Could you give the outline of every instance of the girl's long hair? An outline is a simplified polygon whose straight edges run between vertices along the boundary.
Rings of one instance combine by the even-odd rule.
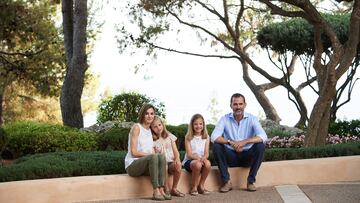
[[[165,125],[163,121],[159,116],[155,116],[153,122],[154,123],[155,121],[159,121],[163,126],[163,130],[160,135],[157,135],[153,130],[151,127],[153,125],[150,125],[151,130],[153,135],[153,139],[156,140],[157,140],[161,137],[160,136],[165,139],[166,138],[169,136],[169,132],[167,130]]]
[[[190,140],[192,140],[194,137],[194,133],[193,124],[195,121],[196,120],[200,118],[202,120],[203,124],[203,129],[201,133],[202,140],[203,139],[207,139],[209,137],[206,126],[205,121],[202,115],[200,114],[196,114],[194,115],[193,115],[190,121],[188,128],[188,130],[186,134],[185,139]]]

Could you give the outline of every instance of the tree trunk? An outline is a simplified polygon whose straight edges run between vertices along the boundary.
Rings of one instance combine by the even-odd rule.
[[[340,58],[338,54],[334,54],[333,61],[328,64],[329,65],[324,66],[319,63],[315,63],[314,68],[317,72],[319,89],[319,96],[314,106],[310,116],[308,130],[307,135],[305,141],[305,146],[308,147],[324,145],[326,144],[326,138],[328,134],[328,129],[330,121],[330,114],[332,101],[336,94],[336,86],[337,82],[335,69],[336,63],[336,59]]]
[[[73,5],[73,1],[62,0],[63,16],[64,20],[63,22],[65,45],[66,49],[67,63],[68,66],[61,92],[60,102],[63,124],[67,126],[79,128],[83,128],[83,118],[81,104],[81,97],[84,85],[85,72],[87,68],[86,43],[87,10],[87,1],[85,0],[75,1],[74,8],[74,12],[72,12]],[[74,13],[72,21],[72,13]],[[69,23],[73,24],[70,27]],[[71,3],[71,10],[70,8]]]
[[[0,126],[2,126],[3,122],[3,99],[4,95],[2,91],[0,91]]]
[[[248,67],[246,63],[244,62],[242,62],[243,72],[243,78],[245,82],[248,86],[255,96],[257,100],[263,109],[265,113],[266,117],[266,119],[269,119],[277,123],[278,123],[282,120],[281,119],[277,113],[277,112],[272,104],[265,94],[265,89],[260,86],[256,85],[251,79],[248,73]],[[272,87],[278,86],[276,84],[272,84]]]
[[[321,100],[320,97],[317,101],[311,114],[309,123],[307,135],[305,141],[305,146],[307,147],[325,145],[326,143],[326,138],[328,134],[328,128],[330,120],[330,104],[321,104]]]
[[[4,102],[5,90],[7,85],[7,81],[4,81],[0,83],[0,125],[1,127],[4,123]],[[4,80],[6,80],[5,78]]]

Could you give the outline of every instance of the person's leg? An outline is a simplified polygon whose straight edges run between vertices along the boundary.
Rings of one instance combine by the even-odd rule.
[[[174,162],[168,162],[167,165],[166,181],[166,193],[170,193],[173,183],[174,178],[173,165],[172,167],[173,163]]]
[[[167,164],[166,159],[164,154],[155,154],[153,155],[157,158],[154,158],[154,165],[156,166],[151,169],[155,171],[151,172],[157,175],[154,175],[154,181],[157,181],[158,183],[158,189],[165,200],[171,200],[171,196],[170,194],[166,194],[165,188],[167,172]]]
[[[192,170],[191,187],[190,194],[195,195],[197,194],[197,188],[199,184],[200,172],[201,172],[202,164],[200,161],[196,160],[192,160],[190,164],[191,172]]]
[[[240,153],[239,152],[240,161],[242,166],[250,166],[250,171],[247,180],[248,183],[254,183],[256,180],[256,176],[264,157],[265,149],[265,144],[261,143],[255,143],[248,151],[244,151]]]
[[[155,174],[154,169],[155,167],[153,166],[157,164],[157,156],[153,155],[147,155],[149,156],[142,157],[136,160],[126,169],[128,174],[131,176],[136,177],[144,175],[149,176],[153,187],[153,198],[158,197],[156,198],[161,199],[160,197],[161,193],[159,189],[159,185],[157,180],[158,179],[154,177],[156,173]]]
[[[181,164],[180,162],[174,163],[176,162],[172,162],[169,166],[169,171],[171,175],[172,173],[173,177],[172,190],[177,190],[177,187],[180,179],[181,173]]]
[[[164,187],[166,182],[167,170],[167,165],[166,158],[164,154],[157,154],[158,158],[158,177],[159,185],[160,187]]]
[[[149,167],[149,158],[147,157],[142,157],[136,160],[131,163],[126,170],[129,176],[136,177],[149,174],[148,173]]]
[[[198,188],[197,188],[199,193],[204,194],[210,193],[206,190],[205,189],[205,185],[204,187],[206,179],[208,176],[211,170],[211,164],[209,160],[206,160],[203,166],[202,167],[201,171],[201,175],[199,183]]]
[[[237,153],[233,150],[229,149],[223,144],[214,143],[212,147],[213,151],[214,160],[215,160],[218,166],[222,181],[223,181],[224,184],[230,180],[230,176],[228,171],[228,167],[235,167],[239,165],[239,158]]]
[[[177,188],[180,178],[181,174],[182,166],[180,161],[176,161],[178,162],[172,162],[168,164],[168,170],[169,176],[167,177],[172,177],[172,185],[168,179],[168,183],[169,181],[170,194],[173,196],[184,197],[185,195],[184,193],[180,192]]]

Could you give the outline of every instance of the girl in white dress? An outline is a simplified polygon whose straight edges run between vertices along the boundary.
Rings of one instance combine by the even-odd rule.
[[[169,132],[163,122],[159,116],[155,116],[154,120],[151,125],[151,129],[153,134],[154,144],[154,149],[156,153],[160,153],[165,154],[166,159],[168,168],[168,175],[166,179],[166,187],[168,192],[173,196],[184,197],[185,195],[176,188],[178,184],[180,179],[182,166],[181,164],[179,152],[177,148],[176,143],[177,137]]]
[[[185,139],[185,146],[186,154],[183,163],[185,169],[192,174],[190,195],[205,194],[211,193],[204,187],[206,179],[211,169],[211,164],[208,159],[209,155],[209,136],[206,129],[205,122],[203,116],[199,114],[196,114],[192,116]]]

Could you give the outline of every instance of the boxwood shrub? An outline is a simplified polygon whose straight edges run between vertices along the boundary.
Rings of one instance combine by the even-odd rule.
[[[18,122],[9,124],[4,126],[4,130],[6,131],[8,138],[8,143],[5,149],[9,151],[13,154],[13,158],[15,158],[29,154],[62,151],[85,151],[96,150],[97,148],[96,134],[92,133],[82,132],[75,128],[66,127],[61,125],[43,123],[33,122],[25,121],[27,122]]]
[[[99,134],[98,137],[98,144],[99,150],[127,150],[128,148],[128,137],[130,130],[129,128],[115,127],[107,131]]]
[[[126,153],[125,151],[110,151],[106,152],[102,151],[96,151],[94,152],[58,152],[38,154],[26,156],[17,160],[15,164],[0,167],[0,182],[22,180],[52,178],[77,176],[98,175],[114,174],[125,173],[124,164],[124,160]]]

